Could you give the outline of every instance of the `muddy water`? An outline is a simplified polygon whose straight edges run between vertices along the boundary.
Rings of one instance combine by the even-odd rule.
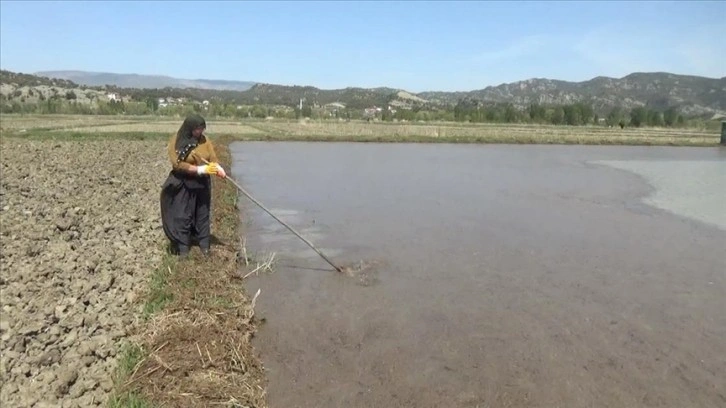
[[[255,341],[268,370],[270,407],[724,407],[726,402],[726,150],[720,149],[609,147],[239,143],[233,146],[233,175],[259,200],[334,260],[345,265],[362,260],[381,263],[354,278],[339,274],[300,240],[243,197],[249,251],[260,259],[274,251],[277,263],[274,273],[249,278],[246,285],[251,293],[261,289],[256,311],[267,320]]]

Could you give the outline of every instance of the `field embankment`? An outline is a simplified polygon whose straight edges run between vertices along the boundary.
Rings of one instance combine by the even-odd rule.
[[[462,143],[546,144],[626,145],[711,146],[719,143],[719,135],[715,132],[699,129],[639,128],[611,128],[599,126],[566,126],[502,124],[426,123],[375,123],[357,122],[271,121],[251,124],[266,134],[261,140],[301,140],[334,141],[385,142]],[[260,140],[250,135],[239,135],[245,140]]]
[[[156,283],[146,300],[153,310],[153,315],[139,332],[140,346],[144,351],[133,367],[124,385],[117,389],[121,401],[133,401],[136,394],[153,404],[163,406],[206,407],[210,405],[228,407],[266,407],[264,371],[251,346],[257,323],[254,312],[255,297],[248,297],[241,283],[244,270],[253,265],[254,261],[247,258],[242,249],[236,188],[230,183],[215,178],[213,185],[212,218],[212,256],[207,260],[195,248],[190,259],[173,263],[172,267],[158,270],[153,277]],[[226,146],[230,139],[216,139],[218,155],[223,166],[229,168],[231,157]]]

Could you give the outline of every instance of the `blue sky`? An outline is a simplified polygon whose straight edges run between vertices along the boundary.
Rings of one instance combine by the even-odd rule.
[[[380,1],[264,2],[79,2],[1,1],[0,6],[0,64],[2,69],[30,73],[45,70],[75,70],[166,75],[183,78],[228,79],[291,85],[312,85],[323,89],[386,86],[417,92],[432,90],[472,90],[535,77],[579,81],[602,75],[619,78],[632,72],[659,71],[714,77],[726,77],[726,19],[726,2],[617,2],[513,2],[384,2]]]

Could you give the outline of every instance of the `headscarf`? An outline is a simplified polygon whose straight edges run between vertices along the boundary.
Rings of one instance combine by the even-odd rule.
[[[198,144],[199,140],[193,137],[192,132],[195,128],[202,127],[206,128],[206,123],[204,118],[197,114],[189,114],[186,118],[177,132],[175,144],[175,149],[178,155],[177,160],[181,161],[185,160],[188,155]]]

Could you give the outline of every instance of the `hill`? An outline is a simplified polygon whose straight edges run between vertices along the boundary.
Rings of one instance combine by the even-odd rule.
[[[45,77],[36,75],[12,72],[5,70],[0,70],[0,82],[3,84],[13,84],[17,86],[26,86],[30,87],[35,86],[46,86],[50,87],[54,86],[66,88],[75,88],[80,86],[72,81],[53,77]]]
[[[642,106],[658,110],[663,110],[674,106],[687,115],[704,115],[722,113],[726,110],[726,76],[719,79],[663,73],[634,73],[622,78],[597,77],[584,82],[571,82],[538,78],[466,92],[424,92],[417,95],[422,98],[441,103],[454,104],[463,99],[473,99],[489,102],[511,103],[519,107],[526,107],[533,103],[545,105],[562,105],[583,102],[591,105],[596,112],[604,113],[617,106],[626,109]]]
[[[485,103],[510,103],[522,110],[534,103],[553,106],[582,102],[591,105],[595,112],[604,115],[616,106],[626,109],[642,106],[652,109],[663,110],[672,107],[689,116],[705,116],[726,113],[726,76],[719,79],[659,72],[651,73],[634,73],[622,78],[598,77],[582,82],[572,82],[541,78],[536,78],[465,92],[434,91],[415,94],[400,89],[351,87],[343,89],[325,90],[310,86],[288,86],[238,81],[197,79],[191,80],[168,77],[131,74],[99,73],[80,71],[45,71],[37,74],[47,77],[68,80],[80,85],[93,86],[111,85],[115,88],[144,90],[151,89],[162,89],[168,94],[172,89],[187,90],[183,95],[177,92],[177,96],[201,99],[216,99],[242,104],[256,104],[297,106],[301,98],[310,103],[321,105],[338,102],[355,109],[389,105],[406,108],[419,105],[452,106],[463,100],[473,100]]]
[[[0,78],[2,83],[2,98],[9,103],[35,102],[57,97],[79,102],[91,102],[105,98],[108,93],[117,93],[126,100],[147,102],[152,107],[156,100],[175,99],[201,102],[206,101],[226,106],[231,105],[284,106],[290,109],[301,104],[314,108],[329,105],[359,112],[374,106],[402,110],[451,112],[457,118],[494,121],[525,117],[546,108],[539,116],[530,116],[535,121],[545,117],[555,123],[560,120],[556,107],[579,105],[585,116],[598,115],[601,119],[619,108],[623,114],[639,107],[658,112],[675,111],[687,117],[710,118],[726,114],[726,78],[711,78],[663,73],[634,73],[622,78],[597,77],[587,81],[575,82],[537,78],[464,92],[449,92],[441,91],[413,93],[401,89],[352,87],[329,90],[308,86],[289,86],[260,83],[246,83],[238,81],[180,80],[168,77],[128,76],[116,74],[99,74],[94,82],[84,73],[85,85],[70,80],[72,71],[67,71],[63,78],[53,77],[53,71],[46,72],[44,77],[2,70]],[[108,79],[137,78],[136,86],[100,85]],[[252,84],[248,89],[240,90],[218,88],[243,88],[244,84]],[[170,78],[165,82],[154,82],[153,78]],[[484,109],[489,109],[490,114],[484,114]]]
[[[324,90],[309,86],[286,86],[270,84],[257,84],[245,92],[240,92],[236,99],[238,103],[294,106],[298,104],[301,97],[305,103],[317,105],[324,105],[337,102],[342,103],[350,108],[363,109],[372,106],[384,106],[393,100],[398,90],[390,88],[364,88],[352,87],[335,90]]]
[[[216,90],[222,90],[243,91],[252,87],[256,83],[247,81],[218,80],[202,79],[183,79],[159,75],[124,74],[100,72],[74,71],[44,71],[35,73],[38,76],[68,80],[80,85],[91,86],[101,86],[110,85],[122,88],[194,88]]]
[[[51,78],[0,70],[0,102],[13,102],[21,104],[35,104],[51,102],[57,100],[63,100],[84,105],[89,105],[101,100],[107,99],[106,93],[103,88],[97,88],[80,85],[68,80]]]
[[[661,111],[673,108],[688,116],[706,116],[726,113],[726,77],[719,79],[663,73],[634,73],[622,78],[597,77],[584,82],[571,82],[548,79],[532,79],[466,92],[423,92],[417,94],[389,88],[350,88],[335,90],[323,90],[315,87],[287,86],[268,84],[257,84],[248,90],[235,95],[235,100],[240,103],[296,105],[300,98],[321,105],[339,101],[349,107],[362,108],[373,105],[380,106],[388,105],[406,107],[421,105],[446,107],[455,105],[463,101],[476,101],[484,104],[491,103],[511,104],[520,110],[525,110],[532,104],[553,106],[583,103],[591,105],[595,113],[604,116],[616,107],[628,110],[640,106]]]

